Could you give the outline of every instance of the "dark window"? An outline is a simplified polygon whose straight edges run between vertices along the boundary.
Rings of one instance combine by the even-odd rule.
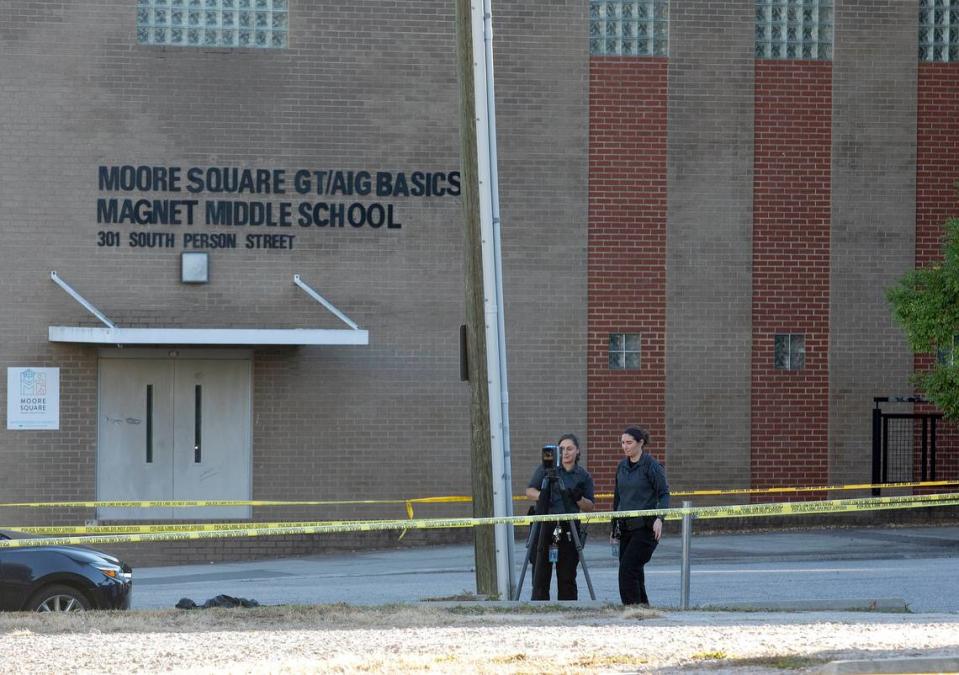
[[[776,369],[791,370],[798,370],[803,368],[805,359],[804,334],[776,334],[774,342],[774,365]]]
[[[609,368],[613,370],[627,370],[640,369],[641,336],[637,334],[614,333],[609,335],[609,348],[608,357]]]
[[[940,365],[945,365],[952,366],[956,365],[956,359],[957,349],[959,349],[959,335],[953,336],[953,340],[951,345],[944,346],[937,349],[937,360]]]

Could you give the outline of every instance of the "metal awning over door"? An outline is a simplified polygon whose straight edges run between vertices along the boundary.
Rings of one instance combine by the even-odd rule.
[[[348,317],[302,280],[299,274],[293,276],[293,282],[347,325],[350,329],[249,328],[124,328],[116,325],[53,271],[50,278],[105,325],[101,327],[67,326],[49,326],[48,335],[49,342],[131,345],[158,344],[201,345],[369,345],[368,331],[361,329]]]

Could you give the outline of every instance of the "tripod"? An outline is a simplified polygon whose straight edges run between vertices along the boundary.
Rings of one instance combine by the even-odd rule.
[[[541,542],[541,522],[534,522],[531,527],[528,538],[525,557],[514,600],[519,600],[527,568],[530,562],[530,556],[534,546],[545,546],[547,535],[544,531]],[[535,515],[542,515],[548,513],[551,499],[551,491],[553,487],[559,485],[561,481],[555,468],[547,470],[542,482],[540,493],[535,509]],[[582,567],[587,584],[591,599],[596,600],[583,551],[583,546],[578,533],[577,522],[573,521],[564,521],[568,523],[570,533],[578,555],[579,563]],[[556,487],[560,492],[565,513],[573,513],[569,500],[569,492],[565,487]]]

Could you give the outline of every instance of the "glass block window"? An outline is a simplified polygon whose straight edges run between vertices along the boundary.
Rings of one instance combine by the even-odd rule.
[[[776,369],[789,370],[798,370],[804,368],[804,361],[805,351],[803,334],[777,334],[774,338],[774,366]]]
[[[920,0],[919,17],[919,61],[938,62],[959,62],[959,0]]]
[[[609,368],[613,370],[640,369],[640,360],[641,338],[640,334],[629,334],[618,333],[609,335]]]
[[[272,48],[286,48],[288,38],[288,0],[137,0],[137,40],[139,44],[205,47]]]
[[[667,56],[668,34],[668,0],[590,0],[589,41],[591,55]]]
[[[831,60],[833,39],[833,0],[755,0],[756,32],[755,54],[757,58],[780,59]]]

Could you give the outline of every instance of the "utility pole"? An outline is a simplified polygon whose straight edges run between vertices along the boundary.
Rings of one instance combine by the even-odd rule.
[[[474,517],[509,516],[512,512],[508,426],[508,403],[505,362],[505,332],[503,328],[501,268],[499,252],[499,221],[495,139],[495,108],[492,83],[492,33],[489,0],[454,0],[460,99],[461,174],[465,227],[465,276],[468,374],[471,387],[470,419],[471,423],[471,468]],[[508,599],[512,598],[513,556],[513,533],[511,525],[474,527],[477,594]]]
[[[470,382],[471,469],[473,517],[489,517],[493,516],[491,450],[490,441],[487,354],[482,274],[479,191],[477,171],[476,122],[473,67],[474,63],[470,0],[456,0],[457,63],[460,89],[460,129],[462,200],[465,220],[465,273],[468,377]],[[493,595],[497,588],[493,527],[474,527],[476,583],[478,595]]]

